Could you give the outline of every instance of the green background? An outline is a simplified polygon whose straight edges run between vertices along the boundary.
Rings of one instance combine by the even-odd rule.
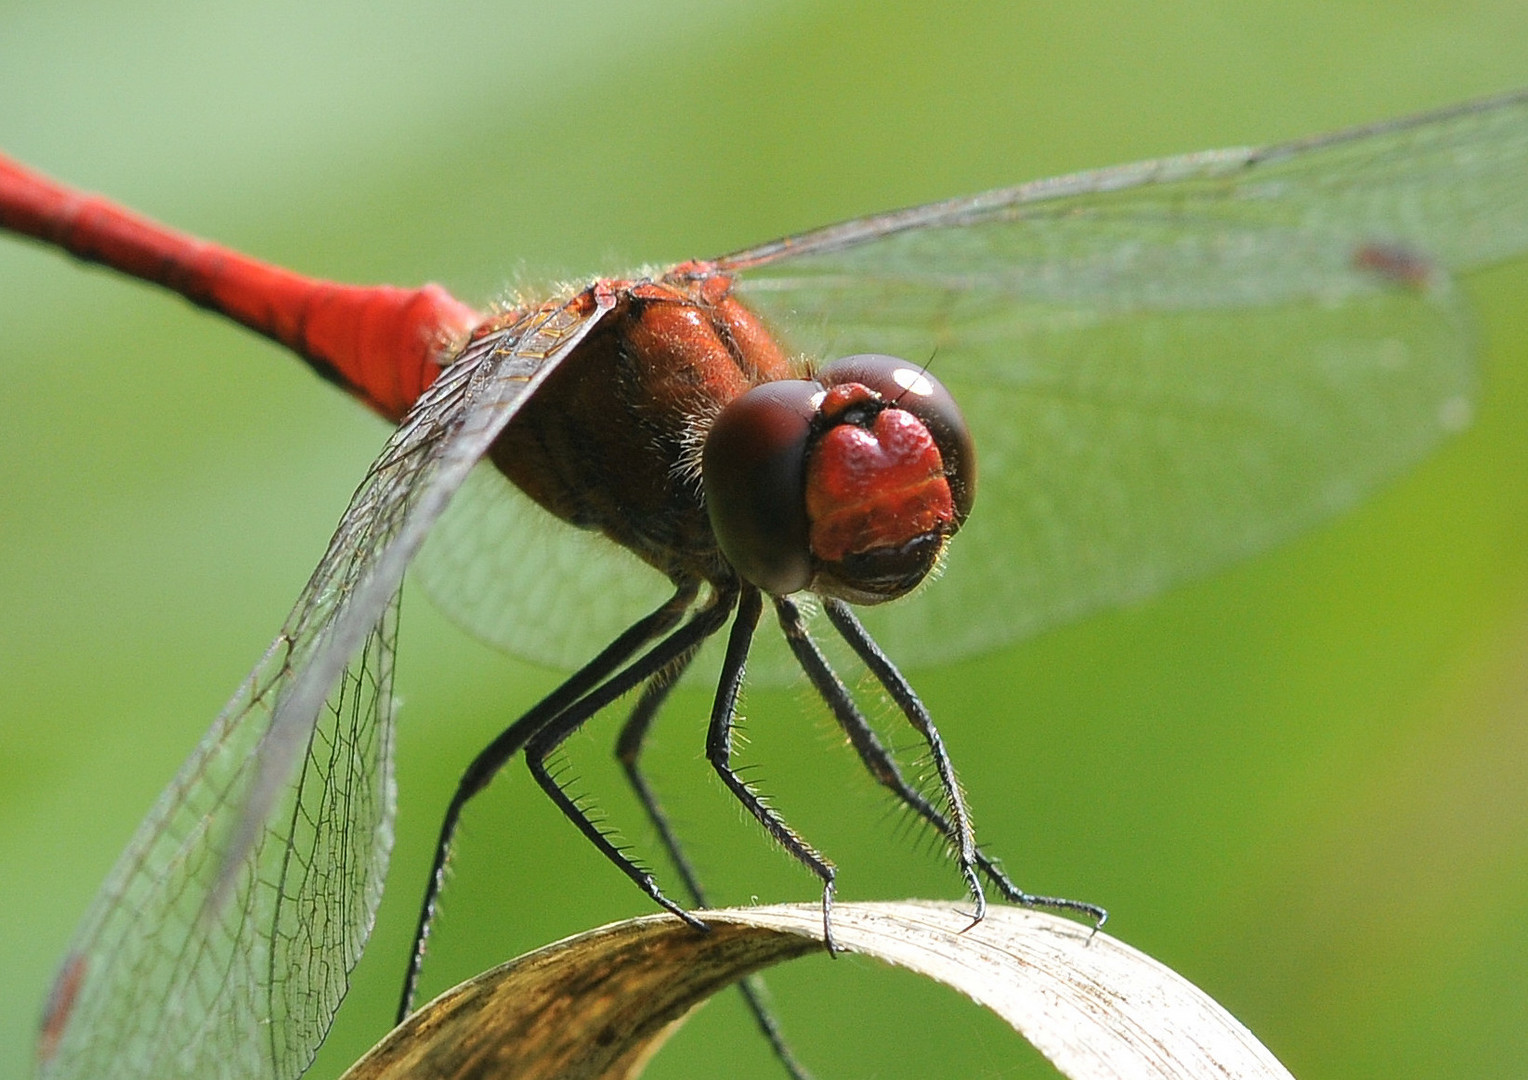
[[[1096,165],[1207,147],[1266,142],[1437,106],[1528,82],[1528,9],[1514,0],[1119,4],[1058,2],[894,9],[873,3],[455,5],[162,3],[0,4],[0,148],[185,228],[318,275],[409,283],[433,278],[477,303],[514,284],[712,254],[847,216]],[[914,680],[944,728],[986,841],[1030,887],[1107,904],[1114,932],[1205,986],[1301,1077],[1519,1077],[1528,1072],[1528,351],[1528,267],[1475,275],[1485,387],[1476,426],[1353,514],[1228,573]],[[386,429],[277,351],[174,300],[24,244],[3,242],[0,261],[0,1077],[25,1075],[36,1011],[72,928],[133,827],[280,624]],[[401,640],[400,842],[377,933],[315,1075],[332,1076],[386,1028],[430,840],[454,776],[474,751],[556,679],[468,640],[411,591]],[[528,948],[650,906],[559,818],[516,766],[471,811],[426,976],[430,993]],[[862,961],[809,958],[773,975],[772,989],[800,1056],[824,1078],[1046,1075],[1016,1035],[955,995]],[[782,809],[841,864],[844,897],[959,896],[958,877],[907,839],[822,716],[786,691],[750,695],[751,754]],[[701,757],[703,698],[684,691],[657,731],[653,770],[724,901],[810,899],[814,886],[731,807]],[[651,1077],[780,1075],[730,994],[697,1015],[650,1068]],[[581,778],[639,845],[651,841],[608,758],[615,718],[604,717],[571,747]]]

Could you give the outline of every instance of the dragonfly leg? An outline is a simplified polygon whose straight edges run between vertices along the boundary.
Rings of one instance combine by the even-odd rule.
[[[955,831],[948,817],[923,794],[907,781],[893,757],[855,703],[852,696],[808,633],[796,605],[786,598],[776,598],[777,614],[787,643],[819,695],[826,703],[872,777],[949,840],[956,840]],[[1010,901],[1027,904],[1031,897],[1013,883],[998,865],[977,848],[976,865]]]
[[[677,663],[673,669],[649,680],[619,736],[616,751],[617,758],[695,906],[701,908],[709,906],[704,889],[653,789],[640,769],[640,757],[648,731],[659,710],[693,658],[693,653]],[[767,992],[762,976],[747,976],[737,984],[744,1001],[775,1056],[794,1080],[812,1080],[811,1074],[798,1061],[785,1040],[778,1020],[767,1002]]]
[[[816,689],[828,705],[872,776],[954,843],[959,843],[958,825],[909,784],[843,684],[807,632],[794,605],[786,601],[776,601],[786,639]],[[948,758],[925,707],[905,679],[845,606],[833,600],[824,605],[831,621],[920,733],[932,732],[931,750],[948,765]],[[1097,905],[1067,898],[1036,895],[1022,890],[1007,876],[1000,863],[981,852],[972,839],[972,863],[962,863],[969,887],[972,865],[986,875],[1008,901],[1025,906],[1070,912],[1090,918],[1096,931],[1108,920],[1107,910]],[[940,777],[953,807],[965,811],[963,799],[950,771],[940,770]]]
[[[525,758],[532,776],[564,814],[594,846],[654,901],[698,930],[708,929],[707,925],[662,893],[653,875],[619,848],[547,769],[546,758],[591,717],[634,688],[667,671],[673,665],[694,652],[702,642],[722,628],[737,602],[736,588],[718,589],[707,603],[684,624],[635,661],[543,725],[525,744]]]
[[[827,599],[824,608],[831,622],[891,696],[909,722],[923,737],[929,748],[947,803],[950,820],[946,834],[955,846],[958,860],[974,903],[973,924],[985,916],[985,897],[977,871],[977,851],[970,816],[946,749],[929,713],[906,680],[864,630],[847,606],[837,600]]]
[[[444,883],[450,849],[464,807],[541,728],[589,693],[645,644],[673,629],[693,603],[699,588],[694,582],[680,585],[668,601],[628,629],[585,666],[505,730],[474,759],[461,778],[444,815],[421,908],[397,1017],[399,1024],[411,1012],[438,898]]]
[[[708,904],[703,887],[654,791],[640,768],[640,756],[651,724],[693,656],[687,656],[679,662],[674,670],[649,681],[621,731],[616,745],[616,757],[694,904],[702,908]]]
[[[831,913],[835,889],[836,867],[809,844],[754,792],[749,784],[741,779],[731,766],[735,712],[748,652],[762,609],[761,594],[755,586],[743,585],[737,618],[730,633],[709,727],[706,752],[713,767],[730,791],[782,847],[817,876],[823,885],[823,914],[824,942],[830,953],[836,955],[838,950],[832,934]]]

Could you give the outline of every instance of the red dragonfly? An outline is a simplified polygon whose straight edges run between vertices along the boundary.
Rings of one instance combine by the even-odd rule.
[[[618,754],[696,904],[702,895],[638,766],[644,732],[706,641],[721,641],[707,755],[736,798],[823,883],[826,932],[835,870],[731,769],[733,709],[742,680],[804,673],[873,775],[946,838],[980,917],[984,880],[1011,901],[1099,909],[1022,893],[977,846],[953,770],[931,718],[895,665],[966,656],[1106,605],[1128,602],[1266,547],[1351,504],[1469,420],[1474,382],[1466,311],[1452,275],[1528,251],[1528,92],[1432,114],[1261,150],[1211,152],[1054,179],[846,222],[739,252],[479,313],[438,289],[360,288],[313,281],[182,235],[0,159],[0,226],[170,288],[285,345],[399,426],[364,479],[281,632],[146,819],[84,920],[53,989],[38,1043],[42,1076],[300,1075],[325,1035],[371,927],[392,840],[392,666],[398,586],[418,552],[427,587],[470,629],[525,656],[577,670],[474,760],[446,814],[408,983],[411,994],[453,830],[464,805],[516,753],[569,818],[658,904],[694,920],[595,826],[545,767],[548,755],[590,715],[639,690]],[[932,796],[907,781],[838,671],[862,664],[926,742],[939,778]],[[783,632],[752,642],[767,599]],[[975,446],[982,450],[981,509],[974,513]]]

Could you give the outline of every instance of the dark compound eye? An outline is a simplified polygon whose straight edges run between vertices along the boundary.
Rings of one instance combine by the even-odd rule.
[[[960,413],[944,387],[916,366],[889,356],[861,355],[838,360],[822,369],[816,381],[788,380],[763,384],[732,402],[715,422],[703,451],[703,470],[711,524],[723,553],[743,578],[778,596],[809,588],[856,603],[874,603],[904,595],[933,568],[945,541],[962,524],[974,497],[974,449]]]
[[[804,380],[781,380],[757,386],[730,403],[713,424],[703,448],[702,469],[709,517],[720,548],[739,575],[773,595],[786,595],[808,587],[813,576],[803,484],[808,443],[822,385]]]

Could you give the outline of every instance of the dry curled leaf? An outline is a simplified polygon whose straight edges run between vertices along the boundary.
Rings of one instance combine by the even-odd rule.
[[[352,1068],[344,1080],[502,1077],[571,1080],[625,1080],[636,1075],[685,1014],[712,994],[752,972],[821,948],[821,910],[814,905],[782,905],[701,913],[713,930],[701,935],[666,914],[643,917],[596,929],[534,951],[464,983],[426,1005]],[[955,988],[1004,1018],[1072,1079],[1290,1080],[1290,1075],[1250,1032],[1198,988],[1160,963],[1117,940],[1072,921],[1032,910],[995,906],[976,927],[949,903],[843,903],[834,909],[834,934],[841,948],[912,970]]]

